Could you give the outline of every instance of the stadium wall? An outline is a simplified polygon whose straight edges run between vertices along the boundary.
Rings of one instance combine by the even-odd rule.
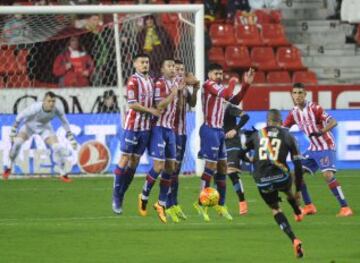
[[[93,140],[99,141],[108,147],[111,156],[109,163],[104,173],[111,173],[120,156],[119,147],[121,132],[120,118],[119,114],[68,114],[67,116],[71,124],[71,128],[77,139],[80,144]],[[360,169],[360,110],[330,110],[329,113],[338,120],[338,125],[334,130],[334,135],[337,145],[337,164],[338,169]],[[56,172],[56,166],[51,158],[50,151],[38,136],[34,136],[24,144],[18,158],[15,170],[15,174],[20,175],[50,175]],[[3,165],[7,165],[10,146],[9,133],[15,118],[15,114],[4,114],[0,116],[1,121],[0,136],[0,164],[0,173],[3,169]],[[182,170],[186,173],[192,173],[195,169],[195,163],[197,154],[191,146],[200,137],[194,132],[195,122],[195,114],[191,111],[187,117],[188,125],[187,130],[188,142],[185,159]],[[262,128],[265,124],[266,111],[249,111],[250,120],[246,127],[249,128],[253,127]],[[68,167],[73,174],[81,174],[82,170],[78,163],[78,153],[74,151],[68,159]],[[70,148],[70,144],[65,138],[65,132],[58,120],[54,120],[52,124],[56,133],[62,142]],[[297,130],[294,126],[291,130],[298,139],[301,150],[304,151],[308,145],[308,141],[302,133]],[[146,153],[141,159],[141,163],[138,169],[138,173],[145,173],[150,169],[151,161]],[[93,162],[98,162],[98,154],[93,152],[89,158]],[[283,111],[284,118],[288,111]]]

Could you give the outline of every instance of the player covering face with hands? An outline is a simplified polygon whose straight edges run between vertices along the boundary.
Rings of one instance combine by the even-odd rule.
[[[58,116],[66,132],[66,137],[70,142],[73,149],[77,149],[77,143],[72,133],[67,119],[63,111],[58,107],[57,107],[55,102],[56,96],[53,92],[47,92],[42,102],[37,102],[32,104],[19,113],[11,130],[10,136],[12,144],[9,156],[10,158],[10,164],[4,172],[3,177],[6,180],[10,175],[17,156],[21,148],[21,145],[33,135],[38,134],[52,150],[53,154],[53,158],[58,168],[60,175],[60,179],[64,182],[71,182],[71,180],[68,176],[65,170],[65,161],[67,157],[71,155],[71,151],[58,141],[51,124],[51,120]]]

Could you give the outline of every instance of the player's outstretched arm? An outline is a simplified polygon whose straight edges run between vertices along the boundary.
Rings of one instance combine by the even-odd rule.
[[[161,112],[159,109],[155,108],[142,106],[140,103],[131,103],[133,104],[129,104],[129,108],[135,111],[146,113],[148,113],[157,117],[160,116]]]
[[[255,73],[254,69],[250,68],[248,72],[245,74],[244,81],[241,86],[241,90],[234,96],[230,99],[230,102],[237,105],[242,101],[248,90],[250,86],[253,82]]]

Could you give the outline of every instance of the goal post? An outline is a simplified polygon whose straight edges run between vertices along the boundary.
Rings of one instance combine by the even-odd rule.
[[[63,6],[58,5],[50,6],[4,6],[0,8],[0,49],[7,45],[15,47],[16,53],[24,47],[34,50],[39,42],[44,42],[58,38],[65,38],[61,30],[74,21],[74,16],[98,15],[112,17],[112,21],[102,27],[109,29],[99,33],[96,43],[87,43],[94,48],[90,51],[96,59],[104,64],[101,73],[97,72],[92,77],[91,90],[77,88],[72,91],[65,87],[63,92],[68,92],[71,98],[71,92],[78,92],[80,98],[87,91],[93,95],[99,96],[104,87],[115,89],[122,115],[124,114],[126,105],[124,84],[132,71],[132,64],[129,60],[130,56],[135,54],[136,46],[129,41],[125,43],[121,40],[126,38],[135,41],[137,18],[149,15],[178,14],[179,30],[178,44],[174,50],[175,57],[184,60],[186,68],[194,72],[196,77],[202,82],[204,81],[204,6],[199,4],[185,5],[177,4],[175,5],[97,5]],[[32,30],[27,36],[11,41],[4,39],[6,20],[16,15],[26,16],[28,25]],[[16,75],[18,81],[11,85],[9,79],[0,79],[0,84],[7,88],[22,87],[25,95],[31,97],[33,93],[39,94],[40,83],[34,84],[34,79],[21,80],[22,75]],[[201,92],[198,92],[198,105],[193,109],[195,116],[195,125],[193,134],[198,138],[192,140],[191,148],[193,153],[197,153],[200,147],[200,140],[198,139],[199,129],[203,121],[201,102]],[[29,60],[29,54],[27,54],[27,75],[36,73],[31,72],[34,61]],[[200,174],[204,163],[196,158],[196,173]],[[83,113],[90,113],[90,105],[82,105]],[[59,91],[58,85],[46,85],[43,87]],[[104,61],[111,56],[116,66]],[[81,21],[77,21],[80,27],[84,28]],[[93,71],[97,71],[100,63],[98,63]],[[48,24],[41,21],[52,21]],[[83,34],[77,32],[74,34]]]

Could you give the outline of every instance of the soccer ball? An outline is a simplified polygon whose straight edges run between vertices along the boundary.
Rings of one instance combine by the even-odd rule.
[[[214,188],[208,187],[206,188],[205,188],[201,191],[199,199],[201,204],[204,206],[214,206],[218,204],[219,200],[219,192]]]

